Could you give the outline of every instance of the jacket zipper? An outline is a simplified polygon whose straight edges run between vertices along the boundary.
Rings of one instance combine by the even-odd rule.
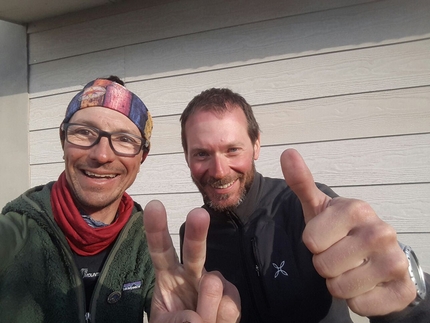
[[[258,277],[260,277],[260,271],[259,262],[260,264],[258,257],[257,246],[257,242],[255,237],[254,237],[252,238],[251,239],[253,254],[253,255],[255,266],[254,264],[255,268],[254,268]]]
[[[93,308],[95,302],[93,301],[99,299],[99,293],[103,284],[103,282],[107,274],[107,269],[110,265],[123,241],[129,230],[135,222],[135,217],[139,217],[142,211],[138,211],[133,213],[128,221],[121,231],[114,244],[110,252],[109,253],[108,257],[104,263],[99,276],[94,287],[90,302],[90,312],[86,313],[85,317],[87,319],[86,323],[91,323],[91,313],[96,313],[95,308]]]
[[[242,262],[244,269],[246,278],[248,282],[248,286],[250,286],[251,295],[254,305],[257,309],[257,314],[259,317],[259,321],[263,323],[262,317],[258,309],[257,300],[254,293],[252,292],[254,288],[252,282],[250,275],[250,271],[246,268],[246,256],[244,251],[243,240],[244,233],[243,230],[244,226],[239,218],[236,214],[232,212],[228,212],[228,214],[233,221],[240,235],[240,248],[242,257]],[[255,264],[254,269],[257,273],[258,279],[261,285],[260,276],[260,270],[258,264],[255,260],[256,244],[256,239],[254,238],[251,240],[253,244],[254,264]]]

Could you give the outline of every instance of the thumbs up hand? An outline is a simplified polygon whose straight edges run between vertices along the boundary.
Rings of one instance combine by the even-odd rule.
[[[336,298],[346,299],[351,310],[362,316],[371,316],[384,315],[405,309],[414,299],[416,295],[416,290],[413,283],[408,274],[408,263],[406,257],[398,244],[395,230],[389,225],[380,219],[366,202],[354,199],[349,199],[340,197],[332,199],[317,188],[311,172],[298,152],[292,149],[287,149],[281,156],[281,165],[284,177],[287,183],[300,200],[306,225],[303,235],[303,241],[313,255],[313,263],[317,272],[326,279],[328,290]]]

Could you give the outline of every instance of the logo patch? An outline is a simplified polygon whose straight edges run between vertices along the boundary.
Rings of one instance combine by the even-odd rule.
[[[142,281],[137,281],[135,282],[127,283],[123,285],[123,291],[127,291],[131,290],[140,289],[142,285]]]
[[[81,271],[82,278],[97,278],[99,276],[99,272],[90,273],[88,269],[89,268],[83,268],[79,271]]]
[[[277,270],[274,276],[274,278],[277,278],[281,272],[282,275],[288,276],[288,273],[282,269],[285,264],[285,260],[284,262],[283,260],[279,266],[277,264],[273,263],[272,264]]]

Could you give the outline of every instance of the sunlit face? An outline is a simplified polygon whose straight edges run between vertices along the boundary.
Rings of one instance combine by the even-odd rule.
[[[64,146],[65,174],[73,195],[78,206],[82,208],[89,213],[115,214],[123,194],[133,183],[139,171],[141,162],[146,158],[147,152],[140,151],[138,155],[130,157],[117,156],[111,148],[107,137],[102,137],[98,144],[89,148],[78,147],[65,141]],[[124,132],[140,136],[140,132],[136,125],[124,115],[111,109],[100,107],[92,107],[77,111],[71,118],[70,123],[78,123],[92,126],[108,132]]]
[[[205,202],[215,210],[224,211],[238,206],[242,200],[253,180],[255,172],[254,161],[258,159],[260,148],[260,142],[259,138],[253,145],[247,131],[247,122],[244,112],[238,107],[231,107],[225,113],[219,114],[209,111],[199,111],[189,117],[185,125],[185,130],[188,150],[185,155],[194,182],[202,194]]]

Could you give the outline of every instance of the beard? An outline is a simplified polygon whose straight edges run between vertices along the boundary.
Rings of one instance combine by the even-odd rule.
[[[238,207],[244,200],[253,182],[256,170],[254,161],[252,161],[252,169],[245,173],[227,176],[221,179],[216,179],[212,177],[199,181],[198,181],[192,176],[191,176],[194,183],[197,187],[202,195],[205,204],[215,211],[221,212],[232,211]],[[219,187],[232,182],[232,181],[237,180],[241,183],[238,191],[232,193],[220,194],[208,194],[204,187]]]

